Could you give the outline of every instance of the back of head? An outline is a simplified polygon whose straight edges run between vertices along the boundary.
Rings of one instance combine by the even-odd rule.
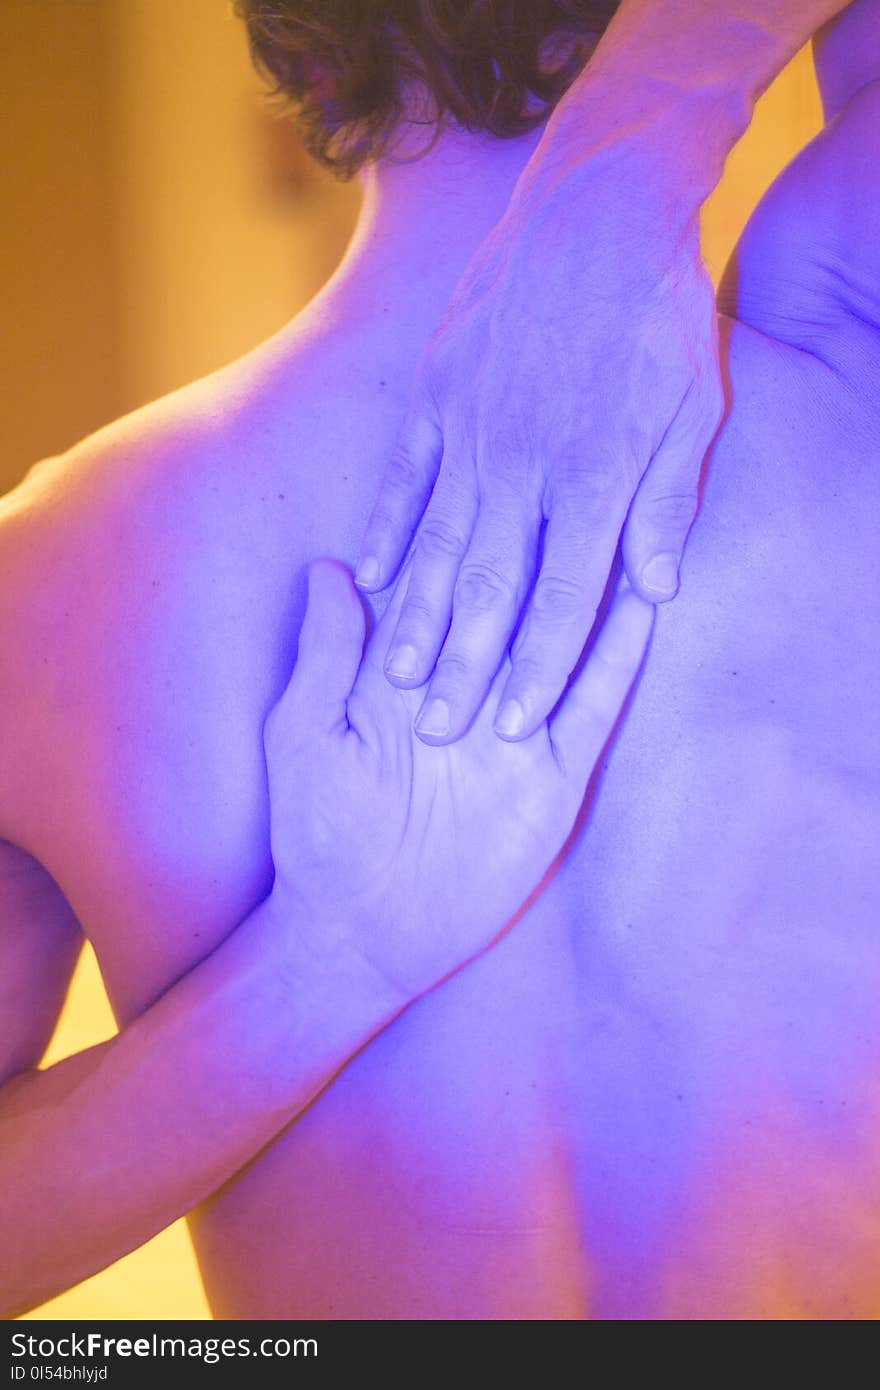
[[[405,124],[424,126],[427,146],[448,125],[505,139],[521,135],[542,123],[584,65],[618,7],[617,0],[397,0],[236,0],[236,9],[246,23],[252,55],[259,68],[272,80],[274,92],[290,106],[310,153],[342,177],[349,177],[366,163],[394,154],[395,138]]]

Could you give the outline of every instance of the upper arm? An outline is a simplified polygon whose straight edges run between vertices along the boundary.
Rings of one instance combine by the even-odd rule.
[[[721,310],[772,338],[815,355],[856,384],[875,378],[880,360],[880,80],[858,89],[844,108],[777,179],[749,222],[722,283],[719,299]]]
[[[34,770],[30,762],[32,713],[38,686],[33,658],[39,643],[38,605],[34,602],[41,578],[51,563],[40,551],[32,522],[31,488],[28,481],[33,469],[17,487],[0,498],[0,848],[7,841],[20,842],[24,837],[21,822],[22,810],[28,805]],[[0,885],[0,917],[6,913]]]
[[[0,840],[0,1085],[21,1072],[37,1065],[48,1044],[63,1003],[82,942],[80,928],[64,896],[52,878],[34,858],[15,846]]]

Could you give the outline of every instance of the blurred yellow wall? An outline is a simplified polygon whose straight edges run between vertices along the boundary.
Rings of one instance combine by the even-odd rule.
[[[339,185],[308,160],[289,126],[270,113],[247,55],[244,32],[226,0],[0,0],[0,112],[6,137],[0,147],[0,305],[4,411],[0,490],[8,488],[35,459],[63,448],[109,419],[233,359],[282,325],[318,288],[339,260],[360,203],[357,187]]]
[[[717,284],[750,214],[776,176],[794,156],[822,127],[822,113],[811,53],[808,47],[784,71],[758,104],[750,130],[729,157],[722,182],[704,208],[702,221],[704,256],[709,270]]]
[[[0,450],[0,491],[5,490],[34,458],[56,450],[115,413],[120,399],[114,357],[113,305],[107,266],[111,250],[110,217],[113,190],[105,137],[106,110],[99,7],[49,5],[36,0],[0,0],[0,130],[0,379],[3,383],[3,446]]]
[[[35,458],[61,449],[110,418],[228,361],[280,326],[315,292],[339,258],[357,212],[357,190],[336,185],[309,164],[292,134],[267,114],[246,55],[243,33],[225,0],[0,0],[3,128],[13,135],[2,144],[0,244],[1,366],[4,384],[4,446],[0,467],[0,487],[9,487]],[[811,62],[803,53],[764,98],[750,133],[733,154],[723,183],[704,212],[705,256],[716,280],[749,213],[772,178],[819,128],[821,118]],[[165,1318],[209,1316],[184,1225],[179,1223],[142,1249],[29,1316],[59,1318]],[[113,1023],[92,955],[86,951],[47,1059],[52,1061],[112,1034]]]

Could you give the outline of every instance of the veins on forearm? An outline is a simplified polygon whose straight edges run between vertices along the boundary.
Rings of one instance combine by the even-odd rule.
[[[679,196],[696,206],[703,201],[719,179],[726,156],[749,124],[754,102],[805,42],[824,24],[847,7],[847,0],[700,0],[624,0],[595,54],[555,111],[532,162],[562,162],[593,157],[607,146],[637,150],[646,171],[655,163],[678,189]]]

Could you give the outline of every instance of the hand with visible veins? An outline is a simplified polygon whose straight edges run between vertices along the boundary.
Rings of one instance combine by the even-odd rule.
[[[655,611],[623,585],[584,664],[555,717],[520,743],[503,744],[494,735],[491,722],[506,673],[499,674],[485,708],[462,740],[446,748],[428,747],[413,734],[412,721],[420,700],[418,692],[389,690],[382,668],[399,613],[401,595],[389,606],[364,650],[365,613],[348,571],[330,560],[310,567],[308,604],[291,684],[268,719],[265,734],[270,783],[272,851],[277,875],[273,897],[317,953],[355,950],[407,1003],[486,948],[520,911],[560,853],[576,821],[593,767],[612,733],[644,654]]]
[[[714,293],[701,263],[696,226],[655,260],[647,255],[644,228],[614,229],[614,219],[592,215],[589,254],[585,254],[582,209],[606,203],[606,171],[592,167],[567,170],[541,198],[526,188],[483,245],[423,363],[416,404],[364,546],[382,554],[384,577],[393,572],[388,533],[378,531],[383,516],[395,516],[405,541],[416,510],[403,521],[398,480],[408,478],[414,503],[419,481],[433,480],[442,440],[442,462],[422,519],[402,613],[387,666],[388,680],[402,689],[431,682],[415,728],[426,741],[444,744],[466,730],[490,687],[515,631],[516,641],[495,728],[506,739],[532,735],[558,700],[592,627],[629,511],[623,549],[631,578],[653,602],[671,597],[676,588],[679,555],[694,514],[700,464],[721,418]],[[628,306],[629,331],[611,331],[623,304]]]
[[[369,592],[391,584],[417,527],[415,557],[386,669],[390,683],[408,689],[430,681],[415,727],[422,739],[442,745],[461,737],[491,689],[514,636],[512,659],[497,708],[496,731],[505,740],[531,737],[558,700],[590,631],[619,545],[631,586],[652,603],[675,597],[683,548],[697,509],[701,464],[723,417],[714,295],[700,256],[699,208],[719,179],[725,157],[748,123],[755,98],[818,27],[846,6],[843,0],[623,0],[594,55],[553,114],[502,218],[474,256],[418,369],[412,407],[385,476],[362,546],[356,581]]]

